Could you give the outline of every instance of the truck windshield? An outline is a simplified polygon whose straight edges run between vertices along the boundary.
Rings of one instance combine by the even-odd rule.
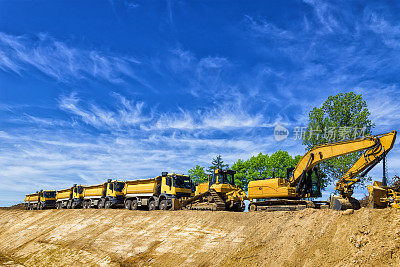
[[[191,188],[191,184],[190,179],[188,176],[175,176],[173,180],[174,180],[174,186],[180,188],[185,188],[189,189]]]
[[[44,197],[47,198],[55,198],[56,196],[56,192],[54,191],[45,191],[44,193]]]
[[[114,182],[114,190],[118,192],[122,192],[123,189],[125,184],[122,182]]]

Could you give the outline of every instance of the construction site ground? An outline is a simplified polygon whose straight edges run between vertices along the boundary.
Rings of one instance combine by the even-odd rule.
[[[400,210],[389,209],[377,210],[363,208],[355,212],[307,209],[299,211],[285,212],[286,211],[241,213],[218,211],[158,211],[100,210],[58,210],[28,211],[20,209],[0,209],[0,265],[51,266],[221,266],[400,266]]]

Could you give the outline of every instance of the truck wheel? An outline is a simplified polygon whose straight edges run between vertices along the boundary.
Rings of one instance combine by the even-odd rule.
[[[104,208],[103,201],[101,198],[99,201],[98,199],[98,206],[97,204],[98,209],[100,209]]]
[[[257,211],[257,206],[254,204],[250,204],[249,207],[249,211],[252,212]]]
[[[110,201],[106,201],[104,207],[105,205],[105,209],[110,209],[111,207],[111,202]]]
[[[167,200],[162,200],[159,205],[159,209],[162,210],[167,210],[168,206],[168,204]]]
[[[131,210],[132,208],[132,200],[126,200],[125,203],[125,209]]]
[[[43,206],[40,202],[38,205],[38,210],[43,210]]]
[[[131,209],[133,210],[137,210],[138,208],[138,204],[137,200],[133,200],[131,205]]]
[[[152,211],[156,209],[155,201],[153,200],[151,200],[148,205],[149,212],[150,211]]]

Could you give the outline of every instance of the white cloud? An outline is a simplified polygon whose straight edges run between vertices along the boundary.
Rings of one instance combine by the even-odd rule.
[[[388,47],[395,48],[400,48],[400,25],[393,25],[380,14],[376,14],[378,13],[373,11],[371,13],[367,12],[364,14],[367,26],[375,33],[382,38],[382,40]]]
[[[140,62],[130,57],[120,57],[112,55],[108,55],[94,50],[88,50],[72,47],[63,42],[57,40],[46,34],[39,34],[35,36],[30,36],[26,35],[20,36],[13,35],[0,32],[0,69],[4,71],[17,73],[21,75],[22,71],[27,72],[29,68],[33,68],[42,73],[58,81],[64,82],[73,79],[77,79],[96,78],[114,83],[119,83],[128,78],[136,79],[142,83],[144,82],[137,78],[133,69],[134,66],[140,64]]]
[[[245,16],[246,21],[249,25],[253,31],[255,33],[260,34],[268,38],[274,39],[272,38],[284,39],[289,40],[294,38],[294,34],[292,34],[292,32],[282,29],[278,27],[274,24],[266,21],[267,20],[261,19],[256,19],[248,15]]]
[[[144,104],[143,102],[136,102],[130,101],[121,96],[117,95],[121,103],[117,106],[115,111],[104,109],[95,104],[90,104],[87,108],[80,104],[80,100],[76,95],[76,93],[72,93],[68,96],[62,96],[60,99],[59,107],[63,110],[77,116],[87,124],[99,128],[108,128],[118,130],[127,127],[132,127],[137,126],[144,122],[149,121],[151,118],[143,114],[142,111]]]

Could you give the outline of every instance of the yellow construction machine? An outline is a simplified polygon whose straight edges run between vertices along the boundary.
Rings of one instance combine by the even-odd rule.
[[[373,208],[385,208],[390,207],[400,209],[400,186],[388,186],[381,182],[375,181],[372,186],[368,184],[369,198],[369,206]],[[394,179],[397,179],[398,182],[400,178],[396,176]]]
[[[358,139],[320,145],[309,150],[300,160],[296,167],[287,169],[287,178],[276,178],[263,180],[251,181],[248,186],[248,198],[252,201],[249,207],[250,211],[254,211],[258,209],[269,209],[272,207],[302,206],[307,207],[328,207],[328,203],[332,209],[360,208],[357,200],[352,197],[353,189],[353,185],[360,180],[359,175],[363,176],[382,159],[393,146],[396,135],[396,130],[386,134],[365,137]],[[321,197],[321,183],[317,168],[319,163],[333,158],[360,151],[365,151],[360,158],[339,181],[336,186],[339,196],[332,196],[330,202],[320,201],[310,201],[306,199]]]
[[[213,174],[209,176],[209,180],[196,186],[195,196],[186,200],[182,201],[182,206],[189,209],[206,210],[222,210],[241,211],[243,208],[243,201],[247,198],[246,193],[236,186],[235,183],[234,176],[236,172],[232,170],[215,169]]]
[[[359,202],[352,197],[353,191],[353,185],[358,182],[374,167],[383,160],[385,170],[385,159],[387,154],[393,147],[396,137],[396,131],[392,131],[392,132],[385,134],[368,137],[366,138],[366,142],[370,141],[374,141],[375,145],[365,151],[359,159],[355,163],[339,180],[336,185],[335,190],[340,194],[331,196],[330,203],[331,208],[335,210],[344,210],[350,208],[357,209],[361,208]]]

